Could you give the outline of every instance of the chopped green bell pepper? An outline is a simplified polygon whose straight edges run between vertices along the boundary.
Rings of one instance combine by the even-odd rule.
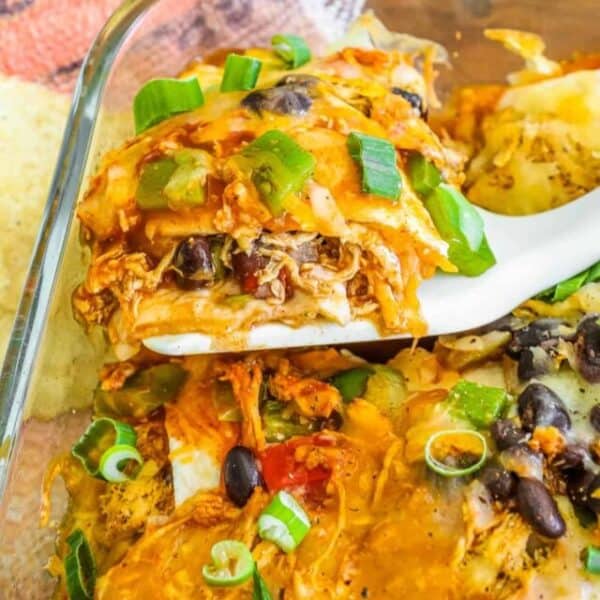
[[[168,207],[168,199],[162,192],[177,168],[177,164],[174,158],[170,157],[165,157],[152,162],[145,163],[141,170],[139,182],[136,193],[136,202],[139,208],[143,210],[151,210],[164,209]]]
[[[104,390],[97,388],[94,395],[94,412],[96,416],[124,416],[140,418],[149,414],[164,404],[174,399],[187,377],[187,373],[181,366],[169,363],[151,367],[138,372],[128,378],[123,387],[117,390]]]
[[[409,177],[412,186],[415,191],[422,196],[426,196],[435,190],[442,181],[442,177],[440,172],[435,165],[426,159],[420,154],[413,154],[409,157],[408,166]]]
[[[465,380],[460,380],[450,391],[446,400],[452,414],[457,417],[471,422],[475,427],[482,428],[488,427],[500,417],[508,400],[508,396],[504,389],[488,386]]]
[[[256,139],[245,147],[237,157],[238,163],[242,169],[248,171],[251,179],[259,193],[262,201],[266,204],[273,215],[278,216],[285,212],[285,201],[286,197],[301,190],[307,180],[313,173],[316,161],[312,154],[304,150],[288,135],[278,130],[270,130]]]
[[[276,400],[267,400],[262,404],[261,411],[266,441],[270,443],[278,442],[282,442],[294,436],[299,436],[306,435],[319,430],[318,421],[302,417],[291,410],[289,404],[283,403]]]
[[[445,183],[441,183],[425,198],[424,203],[440,235],[449,244],[448,255],[451,262],[456,265],[461,273],[470,276],[479,275],[494,265],[496,261],[485,237],[483,219],[460,191]]]
[[[344,402],[349,403],[357,397],[362,397],[366,391],[368,378],[374,373],[373,367],[357,367],[343,371],[331,377],[330,383],[339,390]]]

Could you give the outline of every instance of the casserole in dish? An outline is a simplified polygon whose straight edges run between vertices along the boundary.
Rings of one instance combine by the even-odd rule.
[[[267,43],[271,35],[282,31],[291,14],[297,15],[298,31],[312,39],[317,29],[305,21],[296,4],[286,5],[286,11],[273,10],[264,14],[247,2],[242,9],[232,3],[205,4],[200,10],[182,2],[129,2],[105,30],[84,69],[42,233],[2,377],[2,452],[1,459],[3,496],[1,529],[2,551],[1,575],[3,593],[10,598],[48,598],[54,582],[42,572],[54,540],[53,531],[38,528],[38,492],[42,471],[50,455],[69,448],[85,428],[88,416],[70,415],[69,409],[89,406],[106,347],[100,338],[93,347],[70,315],[70,295],[83,276],[83,263],[71,217],[85,177],[94,170],[99,153],[132,133],[129,112],[131,101],[139,86],[153,76],[166,76],[181,70],[199,51],[215,47],[214,30],[219,29],[218,45],[236,46],[235,37],[225,23],[249,24],[247,43]],[[482,26],[507,25],[540,32],[549,44],[551,56],[565,56],[574,48],[591,51],[597,43],[588,24],[594,23],[594,4],[578,3],[578,11],[544,3],[500,3],[492,9],[487,3],[468,3],[450,10],[433,3],[409,3],[406,8],[381,6],[381,15],[391,29],[404,30],[443,42],[450,52],[461,51],[454,80],[462,83],[501,79],[513,65],[502,50],[486,47],[489,59],[480,61]],[[156,63],[147,60],[149,46],[160,59]],[[58,519],[64,510],[57,502],[52,517]],[[252,31],[262,31],[264,36],[253,37]],[[459,29],[463,38],[454,37]],[[588,306],[580,297],[580,306]]]

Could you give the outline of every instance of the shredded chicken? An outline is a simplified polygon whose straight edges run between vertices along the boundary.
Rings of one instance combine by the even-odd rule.
[[[222,365],[220,378],[231,382],[234,395],[239,405],[243,415],[242,434],[242,443],[248,447],[261,451],[265,445],[265,438],[259,409],[262,379],[262,371],[259,364],[255,362],[234,362]]]
[[[341,394],[335,387],[317,379],[302,377],[290,371],[288,361],[282,361],[280,368],[269,380],[269,390],[273,396],[282,401],[294,403],[300,414],[307,417],[328,417],[341,405]]]

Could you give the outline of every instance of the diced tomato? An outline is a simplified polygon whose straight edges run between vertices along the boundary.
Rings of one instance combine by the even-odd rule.
[[[257,290],[259,286],[258,280],[258,276],[254,273],[250,273],[243,278],[241,282],[241,287],[243,292],[249,294],[254,294]]]
[[[295,458],[296,449],[301,446],[324,446],[331,445],[332,441],[319,435],[310,437],[296,438],[287,442],[268,446],[260,455],[263,478],[269,490],[274,491],[305,486],[309,491],[311,487],[320,487],[331,476],[331,469],[321,465],[309,470],[304,463],[298,462]]]

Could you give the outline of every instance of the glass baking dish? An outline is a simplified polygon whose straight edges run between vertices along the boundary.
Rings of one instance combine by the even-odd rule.
[[[52,456],[67,449],[80,434],[88,418],[87,410],[100,366],[108,356],[101,334],[87,335],[71,316],[70,295],[83,272],[86,256],[80,245],[73,211],[102,152],[132,134],[131,100],[138,87],[149,78],[176,73],[195,57],[212,48],[268,43],[273,33],[293,30],[306,36],[316,50],[323,49],[363,7],[360,0],[210,0],[129,0],[116,12],[98,36],[82,68],[44,216],[0,380],[0,598],[49,598],[54,584],[43,568],[51,551],[56,529],[39,527],[39,504],[43,475]],[[367,3],[390,29],[433,39],[447,46],[454,69],[440,72],[440,90],[444,93],[453,85],[470,82],[500,80],[520,62],[498,46],[483,40],[483,27],[511,27],[538,32],[545,38],[551,58],[565,57],[575,49],[586,52],[600,49],[600,35],[596,26],[597,0],[581,0],[568,3],[545,0],[376,0]],[[55,526],[64,508],[64,495],[59,484],[55,486],[52,516]],[[370,351],[385,354],[393,350],[385,344]]]

